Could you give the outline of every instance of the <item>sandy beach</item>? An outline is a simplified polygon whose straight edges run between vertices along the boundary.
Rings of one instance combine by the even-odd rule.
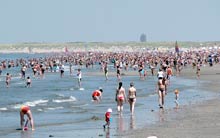
[[[158,124],[141,129],[124,133],[118,137],[131,138],[146,138],[149,136],[156,136],[159,138],[216,138],[220,136],[220,131],[219,133],[220,127],[220,111],[218,108],[220,105],[220,99],[219,101],[220,95],[214,99],[210,100],[200,103],[188,106],[180,107],[178,110],[168,111],[165,110],[163,114],[163,118],[170,118],[171,114],[177,114],[178,117],[167,120],[165,119]],[[219,69],[220,65],[216,65],[212,67],[206,67],[202,68],[201,72],[201,76],[200,80],[204,80],[207,81],[207,85],[200,86],[203,88],[213,92],[218,93],[220,88],[219,77],[220,70]],[[192,70],[187,69],[182,72],[181,76],[183,76],[191,79],[195,79],[195,72],[192,72]]]
[[[79,42],[57,43],[27,43],[5,44],[0,44],[0,53],[54,53],[58,52],[58,53],[67,51],[72,52],[84,52],[82,51],[91,52],[142,52],[148,49],[148,50],[152,50],[157,49],[160,51],[170,51],[174,50],[175,42],[170,41],[172,42],[111,42],[107,43],[101,42]],[[201,50],[216,49],[220,49],[220,42],[216,41],[210,42],[209,41],[205,42],[196,42],[185,41],[177,43],[180,45],[182,51],[191,50]]]

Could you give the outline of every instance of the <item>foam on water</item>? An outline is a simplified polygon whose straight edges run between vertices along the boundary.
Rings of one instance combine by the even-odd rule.
[[[67,99],[58,99],[60,100],[56,99],[58,100],[54,99],[52,101],[56,103],[70,102],[75,102],[77,99],[75,97],[71,96]]]
[[[60,107],[48,108],[45,109],[52,110],[63,109],[65,107],[60,106]]]
[[[4,111],[9,110],[5,107],[1,108],[0,107],[0,111]]]
[[[40,99],[41,100],[38,100],[30,102],[25,102],[21,104],[17,104],[12,107],[12,108],[17,109],[18,109],[23,105],[27,105],[33,107],[37,105],[44,104],[48,102],[48,100],[44,100]]]

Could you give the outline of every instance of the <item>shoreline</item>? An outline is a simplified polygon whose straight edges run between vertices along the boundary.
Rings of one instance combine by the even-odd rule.
[[[180,106],[176,111],[172,108],[166,109],[161,114],[163,121],[159,121],[152,125],[146,124],[149,125],[145,127],[145,122],[143,128],[139,128],[135,130],[127,130],[122,132],[118,132],[111,137],[137,137],[141,137],[145,138],[151,135],[155,135],[159,138],[166,138],[187,137],[191,138],[196,137],[218,137],[218,131],[220,127],[220,121],[218,117],[220,111],[217,111],[216,107],[220,106],[220,101],[218,101],[219,95],[218,93],[220,88],[219,89],[220,84],[219,80],[220,72],[219,68],[220,64],[214,64],[213,68],[208,66],[208,65],[201,67],[201,78],[198,80],[196,80],[196,69],[192,70],[191,66],[184,68],[180,75],[176,77],[190,79],[195,81],[199,81],[194,85],[196,85],[195,89],[198,88],[198,89],[216,93],[217,96],[211,100],[202,101],[194,104],[188,102],[188,104]],[[124,71],[122,72],[122,76],[138,76],[138,70],[129,70],[128,72]],[[84,76],[104,76],[104,72],[87,72]],[[71,136],[72,131],[68,129],[67,134],[63,134],[66,136]],[[109,76],[116,76],[116,72],[109,72]],[[160,112],[160,109],[152,111],[148,111],[154,113]],[[207,83],[198,83],[200,80],[205,82]],[[209,130],[209,125],[210,125],[212,130]],[[150,74],[148,71],[148,77]],[[142,111],[146,113],[143,109]],[[36,133],[39,134],[41,133]]]
[[[209,137],[210,138],[214,138],[219,137],[220,121],[219,115],[220,111],[218,108],[220,104],[219,96],[216,98],[198,103],[181,107],[177,112],[173,110],[171,114],[176,114],[178,115],[170,120],[166,120],[157,124],[151,126],[147,126],[141,129],[134,130],[130,132],[127,131],[119,136],[122,138],[134,138],[136,137],[141,138],[145,138],[149,136],[156,136],[159,138],[205,138]],[[200,81],[201,80],[207,81],[207,83],[199,88],[208,90],[211,92],[218,93],[220,89],[220,85],[218,72],[220,72],[218,69],[220,65],[215,65],[212,67],[202,68]],[[182,73],[183,77],[190,79],[195,79],[195,72],[193,76],[193,74],[186,69]],[[164,112],[164,118],[171,115],[167,112],[169,111]]]

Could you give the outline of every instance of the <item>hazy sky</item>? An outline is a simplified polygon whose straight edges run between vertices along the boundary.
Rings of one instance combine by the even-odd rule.
[[[220,0],[0,0],[0,43],[40,42],[73,42],[77,41],[94,42],[110,42],[139,41],[140,35],[145,32],[148,41],[215,41],[219,41],[220,35]]]

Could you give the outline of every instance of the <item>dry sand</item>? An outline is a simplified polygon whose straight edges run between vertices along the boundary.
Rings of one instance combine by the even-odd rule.
[[[146,138],[150,136],[157,136],[157,138],[220,138],[220,95],[214,99],[197,104],[188,106],[180,107],[180,109],[171,111],[164,111],[163,116],[164,120],[155,125],[148,126],[142,129],[132,131],[123,133],[118,137],[135,138]],[[210,91],[210,92],[214,92],[219,93],[220,91],[220,68],[219,70],[220,65],[216,65],[212,67],[205,66],[201,70],[201,76],[200,80],[204,80],[207,81],[207,85],[199,86],[203,88],[201,89],[206,89]],[[196,79],[195,70],[189,69],[185,69],[179,77],[186,77],[192,79]],[[172,114],[178,114],[178,117],[172,118]],[[168,116],[169,120],[165,120]]]

